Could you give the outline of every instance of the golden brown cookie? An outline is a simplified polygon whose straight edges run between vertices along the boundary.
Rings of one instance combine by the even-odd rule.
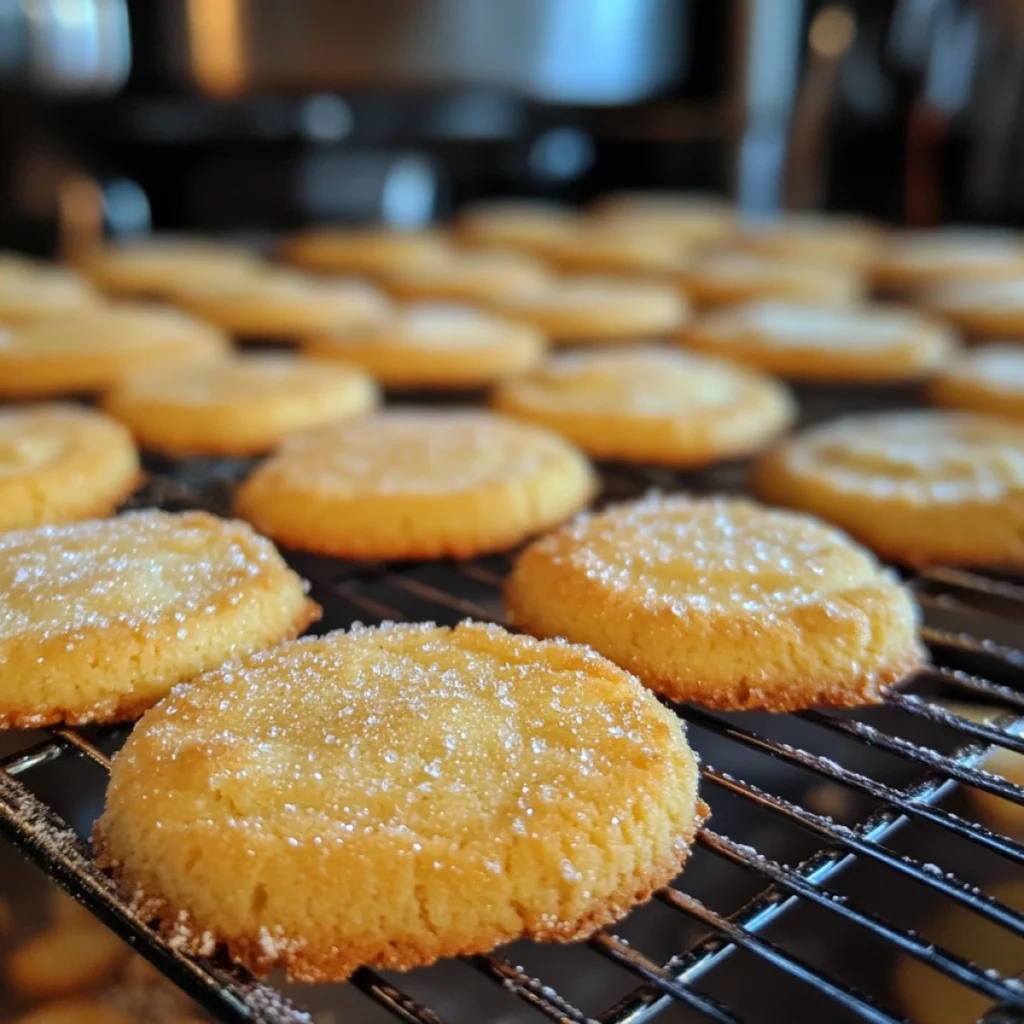
[[[535,251],[537,246],[572,229],[579,221],[579,214],[568,206],[536,199],[503,199],[473,203],[464,207],[454,221],[453,230],[459,241],[470,245]]]
[[[117,422],[96,411],[77,406],[56,404],[0,408],[0,531],[72,521],[110,514],[138,485],[141,473],[138,454],[129,432]]]
[[[211,363],[144,370],[123,379],[104,399],[104,408],[129,428],[142,447],[173,456],[208,455],[250,455],[267,451],[291,433],[339,420],[361,415],[376,407],[379,395],[372,378],[356,367],[273,354],[257,354]]]
[[[260,975],[279,965],[296,981],[342,980],[362,964],[402,971],[449,956],[484,952],[518,937],[564,942],[581,938],[621,916],[675,876],[685,860],[705,810],[697,796],[697,765],[678,721],[629,675],[585,648],[515,636],[495,626],[464,623],[452,629],[425,624],[390,625],[305,639],[236,661],[177,691],[144,717],[116,758],[96,839],[102,863],[111,866],[146,918],[157,916],[180,949],[205,955],[222,943],[232,957]]]
[[[964,352],[946,364],[930,386],[929,397],[936,404],[952,408],[1002,416],[1017,420],[1024,420],[1024,348],[1011,344],[991,344]]]
[[[505,597],[513,622],[535,635],[585,643],[637,675],[646,685],[674,700],[695,702],[715,708],[789,711],[816,705],[851,706],[880,701],[882,691],[920,666],[923,655],[917,636],[917,610],[909,591],[870,554],[837,530],[806,516],[764,508],[746,500],[653,495],[643,500],[584,517],[530,545],[518,558],[507,583]]]
[[[7,962],[5,974],[9,985],[17,995],[26,1000],[59,999],[80,994],[111,978],[129,954],[128,948],[117,936],[94,919],[82,918],[73,923],[60,924],[35,936],[16,950]]]
[[[945,326],[905,308],[864,305],[841,308],[766,300],[715,310],[697,318],[680,336],[687,346],[711,354],[735,360],[793,380],[827,382],[894,382],[919,379],[935,372],[948,358],[957,345],[957,336]]]
[[[761,220],[749,220],[741,224],[736,242],[738,247],[764,255],[805,263],[831,265],[860,269],[872,262],[878,253],[885,236],[881,229],[868,221],[851,216],[791,213],[785,215]]]
[[[280,251],[282,258],[293,265],[315,272],[333,274],[352,274],[373,276],[444,259],[450,251],[441,235],[436,232],[377,228],[355,228],[327,227],[305,231],[285,240]]]
[[[673,466],[700,466],[759,450],[789,426],[795,417],[795,407],[785,388],[769,378],[725,362],[652,346],[638,346],[615,350],[579,351],[558,354],[536,371],[507,381],[496,390],[493,403],[499,411],[546,426],[569,438],[595,458],[663,464]]]
[[[1024,340],[1024,270],[1020,276],[996,280],[945,279],[917,294],[917,301],[932,314],[948,322],[973,340],[1008,339]]]
[[[130,372],[146,367],[195,362],[208,362],[224,358],[230,347],[227,339],[220,331],[175,309],[123,302],[50,317],[0,333],[0,398],[42,397],[106,389]]]
[[[45,1004],[37,1007],[17,1019],[16,1024],[136,1024],[136,1020],[104,1002],[92,999],[68,999]]]
[[[648,275],[660,276],[678,270],[686,254],[692,249],[692,245],[650,227],[591,220],[538,243],[534,251],[553,266],[567,273],[637,276]]]
[[[595,477],[585,456],[563,439],[547,430],[484,412],[393,411],[350,423],[341,423],[290,439],[247,479],[236,494],[236,511],[263,532],[289,547],[349,558],[417,559],[470,556],[512,547],[527,537],[559,523],[587,504],[595,489]]]
[[[763,457],[755,471],[755,487],[766,500],[812,512],[840,526],[887,559],[906,564],[1000,564],[1024,568],[1024,426],[993,417],[961,413],[931,411],[846,417],[800,433]]]
[[[30,264],[16,270],[14,264],[0,269],[0,327],[19,325],[56,314],[86,309],[98,305],[101,301],[100,296],[90,285],[72,270],[41,264]]]
[[[228,658],[299,634],[320,612],[305,596],[303,581],[285,565],[271,543],[243,524],[196,512],[176,514],[146,511],[65,526],[46,526],[0,534],[0,727],[35,727],[58,722],[77,723],[119,721],[134,718],[177,683],[221,664]]]
[[[364,328],[313,336],[304,342],[303,349],[315,358],[336,359],[361,366],[386,387],[398,389],[455,389],[484,387],[504,377],[530,369],[542,359],[546,347],[544,337],[534,329],[470,307],[440,303],[419,303],[396,309],[389,317]]]
[[[622,227],[655,231],[685,244],[718,242],[733,234],[736,226],[735,211],[732,205],[715,196],[681,192],[656,192],[617,192],[609,194],[596,201],[591,208],[592,218]]]

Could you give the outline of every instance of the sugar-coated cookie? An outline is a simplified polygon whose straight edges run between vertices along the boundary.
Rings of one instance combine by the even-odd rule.
[[[1024,268],[1020,276],[1001,280],[944,279],[919,293],[916,300],[928,311],[951,324],[971,339],[1011,339],[1024,340]]]
[[[685,344],[701,351],[733,359],[794,380],[852,382],[892,382],[917,379],[934,373],[957,346],[957,336],[947,327],[905,308],[863,305],[841,308],[765,300],[712,311],[696,319],[681,335]]]
[[[857,269],[865,267],[874,259],[885,236],[880,228],[863,219],[850,216],[794,213],[770,218],[748,220],[740,224],[736,243],[739,248],[769,256],[812,264],[835,265]]]
[[[341,360],[361,366],[386,387],[398,389],[455,389],[484,387],[501,378],[533,368],[542,358],[546,347],[544,337],[532,328],[468,306],[424,302],[397,308],[390,316],[366,327],[312,336],[303,343],[304,350],[317,358]]]
[[[379,396],[372,378],[359,368],[275,354],[253,354],[213,363],[144,370],[124,378],[104,399],[104,409],[127,426],[143,448],[173,456],[208,455],[249,455],[265,452],[287,436],[301,430],[366,413],[376,406]]]
[[[95,306],[101,302],[99,294],[82,278],[72,270],[41,264],[27,264],[23,267],[13,263],[0,268],[0,327],[23,324],[55,314],[75,311]]]
[[[493,304],[495,308],[510,317],[531,324],[555,343],[598,343],[640,339],[667,334],[680,328],[688,318],[689,308],[685,299],[671,285],[648,281],[582,276],[554,280],[547,286],[506,296]]]
[[[157,917],[180,949],[209,955],[217,944],[258,975],[280,966],[296,981],[341,981],[361,965],[406,970],[449,956],[484,952],[518,937],[566,943],[618,919],[679,873],[705,810],[697,795],[697,765],[677,719],[627,674],[588,649],[510,634],[496,626],[464,623],[452,629],[425,624],[385,625],[301,640],[233,662],[174,693],[144,717],[114,761],[105,809],[95,833],[102,865],[110,866],[146,918]]]
[[[590,207],[593,219],[629,228],[653,230],[687,244],[717,242],[731,235],[735,229],[735,211],[732,205],[715,196],[681,192],[612,192],[598,200]]]
[[[62,526],[46,526],[0,534],[0,727],[35,727],[58,722],[81,723],[132,719],[167,693],[172,685],[222,664],[228,658],[299,634],[320,612],[306,597],[302,580],[288,568],[271,543],[240,522],[222,520],[201,512],[178,514],[147,511]]]
[[[579,219],[579,214],[570,207],[535,199],[502,199],[476,202],[465,206],[456,218],[453,227],[459,241],[469,244],[534,251],[537,246],[572,229]]]
[[[378,228],[358,228],[326,227],[302,232],[285,240],[280,249],[282,258],[292,264],[314,272],[334,274],[352,274],[373,276],[444,259],[450,252],[441,234],[435,232]]]
[[[591,350],[560,353],[534,372],[507,381],[496,390],[493,403],[499,411],[547,426],[569,438],[595,458],[686,466],[699,466],[758,450],[789,426],[795,417],[795,405],[784,387],[769,378],[724,362],[651,345],[611,350]]]
[[[5,332],[0,328],[0,398],[52,396],[105,389],[130,372],[146,367],[191,362],[207,362],[223,358],[229,350],[228,338],[211,326],[172,308],[125,303],[98,306],[86,310],[44,318]]]
[[[49,523],[62,523],[110,514],[134,490],[140,479],[139,457],[129,432],[117,422],[98,412],[79,406],[55,404],[0,408],[0,531],[36,526]]]
[[[769,501],[809,511],[839,525],[887,559],[908,564],[999,564],[1024,568],[1024,426],[997,418],[964,413],[932,411],[891,413],[843,418],[798,434],[763,457],[755,471],[755,487]]]
[[[936,404],[952,408],[1003,416],[1017,420],[1024,420],[1024,347],[1014,344],[990,344],[964,352],[949,362],[932,382],[928,396]]]
[[[922,662],[922,650],[917,639],[917,611],[909,591],[871,555],[840,532],[810,517],[766,508],[746,500],[653,495],[643,500],[583,517],[530,545],[518,558],[506,586],[505,601],[516,624],[537,636],[557,636],[588,644],[667,697],[717,708],[788,711],[816,705],[850,706],[878,701],[884,688],[902,679]]]
[[[538,243],[535,247],[536,253],[558,269],[567,273],[624,275],[629,276],[650,274],[658,276],[677,270],[686,254],[692,246],[650,226],[638,226],[592,220]]]
[[[546,430],[481,411],[407,411],[401,410],[336,425],[290,438],[244,482],[236,495],[236,511],[263,532],[289,547],[349,558],[423,559],[448,556],[463,557],[509,548],[535,533],[559,523],[587,504],[595,489],[595,478],[586,457],[561,437]]]

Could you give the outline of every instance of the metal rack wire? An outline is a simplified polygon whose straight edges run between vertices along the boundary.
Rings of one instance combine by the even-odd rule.
[[[1024,845],[954,812],[942,803],[960,785],[967,785],[1024,807],[1024,791],[980,767],[993,744],[1024,754],[1024,651],[949,629],[930,627],[924,633],[935,662],[907,691],[890,694],[883,709],[893,720],[943,737],[947,752],[871,723],[870,716],[812,712],[789,717],[813,739],[798,746],[748,727],[748,719],[677,706],[678,715],[722,746],[765,757],[867,802],[870,811],[846,825],[705,761],[704,791],[714,807],[717,794],[726,794],[803,833],[816,851],[790,866],[716,830],[716,821],[699,836],[699,849],[756,879],[759,893],[732,914],[715,911],[681,889],[665,888],[655,902],[698,925],[704,935],[665,961],[644,953],[613,932],[601,932],[586,943],[593,955],[619,967],[637,980],[629,994],[595,1013],[583,1011],[558,994],[554,978],[537,978],[498,954],[468,958],[468,965],[549,1020],[564,1024],[645,1024],[674,1004],[688,1007],[696,1019],[738,1023],[737,1010],[703,989],[701,982],[738,953],[751,956],[805,985],[854,1019],[893,1024],[905,1019],[883,1001],[768,936],[779,919],[797,907],[812,907],[991,999],[999,1021],[1024,1020],[1024,985],[984,964],[974,964],[831,887],[854,862],[865,863],[986,919],[1012,935],[1024,937],[1024,916],[952,873],[900,852],[888,843],[909,823],[927,826],[985,851],[1018,870],[1024,862]],[[286,1024],[310,1019],[271,988],[223,962],[193,959],[161,941],[131,910],[106,875],[94,868],[86,842],[30,786],[42,766],[82,756],[105,770],[110,764],[104,749],[119,735],[55,728],[29,747],[0,760],[0,832],[201,1004],[222,1021]],[[412,617],[452,622],[467,616],[501,622],[499,591],[509,561],[503,557],[427,566],[354,565],[296,554],[291,561],[307,577],[326,612],[324,627]],[[1024,588],[1008,580],[938,569],[910,578],[925,608],[947,615],[980,609],[991,617],[1024,622]],[[136,502],[171,508],[202,507],[224,513],[242,464],[219,462],[160,467]],[[406,1024],[447,1024],[441,1016],[377,973],[363,968],[350,983]],[[617,498],[640,493],[653,485],[732,488],[738,478],[727,469],[699,479],[622,469],[607,471],[606,491]],[[898,763],[905,780],[894,784],[808,748],[845,743],[864,754]],[[976,723],[927,698],[937,692],[983,702],[993,708],[989,721]]]

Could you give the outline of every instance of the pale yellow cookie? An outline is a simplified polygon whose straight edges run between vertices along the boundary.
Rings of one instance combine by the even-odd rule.
[[[646,281],[582,276],[554,280],[547,286],[508,296],[494,303],[494,308],[508,316],[530,324],[556,343],[598,343],[634,340],[667,334],[679,329],[688,320],[689,308],[685,299],[670,285]]]
[[[0,531],[53,523],[64,523],[112,513],[140,482],[139,456],[128,430],[100,412],[73,405],[36,405],[0,409]]]
[[[943,279],[917,294],[917,301],[932,314],[948,322],[972,339],[1009,339],[1024,340],[1024,270],[1021,276],[999,280]]]
[[[173,694],[144,717],[114,761],[106,805],[95,835],[102,865],[110,866],[145,918],[157,916],[179,949],[208,955],[220,943],[232,958],[260,974],[280,966],[296,981],[342,980],[362,964],[404,971],[449,956],[484,952],[518,937],[567,943],[618,919],[679,873],[706,810],[697,797],[698,768],[678,720],[627,674],[586,648],[534,640],[482,624],[464,623],[452,629],[426,624],[389,625],[300,640],[232,663]]]
[[[755,470],[755,487],[767,500],[809,511],[841,526],[885,558],[906,564],[998,564],[1024,568],[1024,426],[993,417],[951,412],[901,412],[843,418],[806,431],[780,445],[762,459]]]
[[[23,324],[55,314],[80,310],[98,305],[102,301],[97,292],[73,270],[40,264],[16,270],[12,265],[0,270],[0,327]]]
[[[371,228],[326,227],[306,231],[292,236],[282,243],[279,254],[289,263],[314,272],[334,274],[353,274],[374,276],[443,259],[449,254],[449,248],[438,232]]]
[[[555,268],[568,273],[638,276],[649,275],[658,276],[678,270],[686,254],[692,249],[692,245],[649,227],[590,221],[537,244],[534,250]]]
[[[880,227],[859,218],[839,215],[791,213],[773,218],[746,221],[740,224],[736,245],[749,251],[804,263],[832,265],[857,269],[866,267],[877,255],[885,237]]]
[[[463,557],[505,549],[562,521],[587,504],[596,487],[595,477],[585,456],[560,437],[541,428],[480,411],[395,411],[349,423],[341,423],[290,439],[243,483],[236,495],[236,512],[288,547],[349,558],[424,559],[448,556]]]
[[[712,311],[698,318],[680,336],[688,347],[748,364],[793,380],[826,382],[877,383],[919,379],[933,374],[948,358],[958,343],[952,330],[909,309],[864,305],[841,308],[765,300]]]
[[[34,727],[60,722],[118,721],[133,718],[165,695],[171,686],[221,664],[227,658],[298,635],[320,612],[305,596],[303,581],[287,567],[271,543],[240,522],[224,520],[199,512],[176,514],[146,511],[65,526],[46,526],[0,534],[0,727]]]
[[[639,676],[645,684],[676,701],[691,701],[715,708],[789,711],[816,705],[850,706],[879,701],[884,688],[899,681],[921,664],[923,653],[917,638],[917,610],[909,591],[869,553],[840,532],[810,517],[765,508],[743,499],[653,496],[580,519],[530,545],[518,558],[506,585],[505,600],[514,623],[535,635],[583,642]]]
[[[220,331],[182,312],[170,308],[125,303],[99,306],[86,310],[49,317],[6,331],[0,328],[0,398],[40,397],[103,390],[129,373],[142,368],[192,362],[208,362],[224,358],[229,350],[228,340]]]
[[[543,335],[527,325],[510,321],[470,307],[440,303],[419,303],[396,309],[389,317],[364,328],[313,336],[304,342],[304,350],[314,357],[336,359],[362,366],[386,387],[400,389],[452,389],[484,387],[504,377],[533,368],[542,358],[546,347]]]
[[[734,208],[728,203],[714,196],[680,192],[615,192],[600,198],[590,207],[593,219],[623,227],[655,231],[685,244],[695,244],[721,241],[734,233],[736,224]]]
[[[616,350],[580,351],[558,354],[538,370],[502,384],[494,394],[494,406],[502,412],[547,426],[569,438],[595,458],[696,467],[757,451],[784,431],[795,418],[795,405],[784,387],[771,379],[724,362],[653,346],[639,346]]]
[[[258,454],[271,448],[286,436],[311,427],[364,414],[376,406],[379,396],[372,378],[356,367],[261,353],[213,363],[144,370],[123,379],[104,399],[104,408],[131,430],[141,447],[173,456]]]
[[[992,344],[964,352],[944,366],[943,370],[933,381],[929,390],[929,398],[937,404],[952,408],[1002,416],[1017,420],[1024,420],[1024,348],[1014,344]]]
[[[464,207],[454,221],[453,230],[459,241],[467,244],[534,251],[538,245],[573,229],[580,215],[568,206],[536,199],[500,199],[471,203]]]

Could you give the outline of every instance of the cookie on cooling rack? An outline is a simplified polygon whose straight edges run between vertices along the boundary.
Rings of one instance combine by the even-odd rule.
[[[146,511],[66,526],[46,526],[0,534],[0,727],[33,727],[60,722],[76,723],[120,721],[132,718],[162,697],[174,684],[217,666],[230,657],[298,635],[320,612],[306,597],[303,581],[287,567],[271,543],[242,523],[195,512],[179,514]]]
[[[289,434],[330,422],[364,414],[376,406],[379,396],[373,380],[357,367],[274,354],[252,354],[214,363],[143,370],[124,379],[103,399],[106,410],[128,427],[143,448],[173,456],[258,454],[271,448]]]
[[[934,315],[948,322],[973,340],[996,339],[1011,339],[1024,340],[1024,267],[1019,276],[1002,280],[942,280],[917,295],[917,301]]]
[[[921,664],[923,655],[917,636],[917,609],[909,592],[867,552],[838,531],[807,516],[768,509],[746,500],[656,495],[585,517],[531,544],[516,560],[506,586],[505,601],[514,622],[532,634],[585,643],[637,675],[647,686],[670,698],[722,709],[788,711],[819,705],[852,706],[879,701],[885,688],[900,681]]]
[[[546,347],[543,335],[527,325],[510,321],[471,307],[441,303],[416,303],[397,309],[389,316],[367,327],[314,335],[303,342],[303,350],[316,358],[335,359],[363,367],[385,387],[397,389],[455,389],[484,387],[502,378],[528,370],[541,361]]]
[[[174,309],[132,304],[111,304],[37,320],[0,335],[0,398],[22,398],[52,396],[105,389],[130,372],[149,366],[169,366],[176,363],[205,362],[223,358],[228,351],[228,341],[219,331]]]
[[[771,379],[726,362],[653,346],[637,346],[613,350],[592,350],[561,353],[535,372],[511,379],[496,389],[493,405],[504,413],[542,424],[568,437],[595,458],[679,466],[700,466],[757,451],[784,431],[795,418],[795,407],[785,388]]]
[[[510,548],[529,536],[561,522],[587,504],[596,489],[595,477],[586,457],[561,437],[541,428],[480,411],[390,411],[352,422],[344,422],[290,438],[243,483],[236,494],[236,511],[260,530],[288,547],[353,559],[417,559],[470,556]]]
[[[463,207],[453,224],[453,230],[459,241],[471,245],[535,251],[537,246],[572,229],[579,220],[579,215],[569,207],[536,199],[502,199],[477,202]]]
[[[438,232],[371,228],[328,227],[309,230],[292,236],[282,243],[280,254],[285,261],[302,268],[319,273],[352,274],[374,276],[404,268],[423,265],[445,259],[450,249]]]
[[[0,409],[0,531],[53,523],[63,523],[112,513],[140,482],[139,457],[129,432],[114,420],[98,412],[80,406],[52,404]]]
[[[654,232],[684,244],[695,244],[717,242],[729,237],[735,231],[736,223],[735,210],[732,205],[714,196],[697,193],[671,192],[625,192],[612,192],[595,201],[590,210],[591,218],[610,227]]]
[[[964,352],[946,364],[933,381],[929,390],[929,398],[937,404],[951,408],[993,414],[1017,420],[1024,420],[1024,347],[1012,344],[991,344]]]
[[[452,629],[417,624],[364,628],[293,642],[230,664],[175,692],[142,719],[115,760],[96,839],[100,859],[139,900],[142,915],[158,917],[182,949],[205,952],[222,942],[232,957],[260,975],[279,965],[296,981],[340,981],[362,964],[403,971],[448,956],[483,952],[516,938],[573,941],[624,915],[680,871],[705,810],[697,795],[697,765],[678,721],[629,675],[586,648],[513,635],[495,626],[465,623]]]
[[[767,256],[813,264],[833,265],[858,269],[867,266],[875,256],[884,240],[884,232],[877,226],[861,218],[833,215],[789,213],[783,216],[747,221],[740,225],[735,244],[740,248]]]
[[[85,280],[71,270],[42,264],[26,263],[24,267],[14,264],[0,270],[0,326],[17,325],[60,313],[76,311],[98,305],[103,300]]]
[[[1024,426],[1000,419],[966,413],[922,411],[846,417],[800,433],[764,456],[755,469],[754,487],[766,500],[811,512],[840,526],[888,560],[911,565],[943,564],[1024,566]]]
[[[691,348],[742,362],[793,380],[822,382],[883,383],[918,379],[933,373],[947,359],[958,343],[953,331],[910,310],[867,305],[839,308],[773,301],[760,301],[706,313],[683,332],[682,340]]]

